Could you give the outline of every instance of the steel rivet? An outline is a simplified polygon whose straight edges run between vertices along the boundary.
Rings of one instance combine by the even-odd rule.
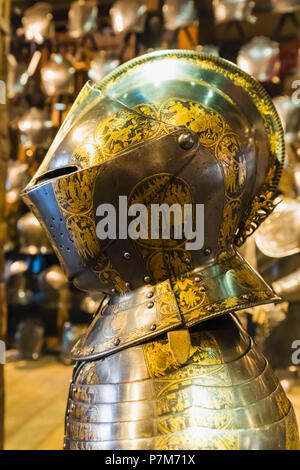
[[[205,292],[206,288],[204,286],[200,286],[199,288],[199,292]]]
[[[120,344],[120,339],[118,338],[117,337],[114,341],[114,345],[117,346]]]
[[[210,248],[206,248],[204,251],[204,254],[207,256],[211,254],[212,250]]]
[[[147,304],[147,308],[149,309],[153,307],[154,306],[154,302],[150,302]]]
[[[250,299],[249,298],[249,295],[248,294],[244,294],[243,296],[242,294],[242,298],[246,300]]]
[[[112,293],[116,293],[116,289],[114,288],[112,288],[111,291]]]
[[[129,288],[131,287],[131,284],[128,282],[126,282],[125,285],[128,289]]]
[[[156,328],[156,324],[152,324],[150,328],[151,331],[154,331]]]
[[[91,347],[90,349],[90,353],[93,353],[95,351],[95,347]]]
[[[125,252],[124,254],[124,258],[128,260],[129,259],[131,258],[131,253],[129,252]]]
[[[201,280],[199,276],[196,276],[194,279],[195,282],[200,282],[200,280]]]
[[[152,298],[154,294],[152,291],[150,293],[149,291],[146,295],[147,298]]]
[[[150,283],[151,281],[151,280],[150,276],[145,276],[144,279],[145,284],[146,283]]]
[[[213,312],[214,310],[215,309],[211,306],[207,307],[207,309],[208,312]]]
[[[186,150],[190,149],[192,148],[194,144],[194,140],[193,136],[189,133],[187,132],[183,132],[185,133],[180,134],[178,138],[178,142],[180,146],[181,147]]]

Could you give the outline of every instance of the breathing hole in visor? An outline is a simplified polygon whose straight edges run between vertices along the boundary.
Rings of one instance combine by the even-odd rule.
[[[72,173],[78,171],[78,167],[74,165],[70,166],[68,166],[53,170],[51,170],[43,174],[36,179],[35,184],[38,184],[42,182],[56,178],[60,176],[64,176]]]

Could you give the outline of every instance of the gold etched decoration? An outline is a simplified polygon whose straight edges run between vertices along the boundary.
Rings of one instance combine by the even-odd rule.
[[[102,251],[100,242],[96,234],[96,230],[95,221],[93,215],[93,196],[96,180],[101,170],[99,167],[92,167],[86,169],[56,180],[54,184],[54,190],[57,203],[62,213],[66,220],[66,224],[71,239],[75,245],[78,252],[85,262],[93,262],[92,270],[99,276],[99,280],[105,284],[112,283],[117,292],[121,294],[128,292],[125,281],[121,277],[117,270],[114,269],[110,261]]]
[[[226,195],[225,193],[224,215],[220,229],[220,235],[218,239],[219,250],[224,250],[229,240],[233,237],[236,232],[240,218],[240,209],[241,198],[246,180],[246,162],[245,157],[241,152],[241,145],[240,140],[237,134],[233,132],[229,124],[224,120],[220,114],[211,108],[201,103],[194,101],[181,98],[171,98],[161,105],[160,111],[162,121],[170,123],[175,126],[185,126],[194,132],[198,135],[200,144],[212,151],[218,161],[222,166],[224,173],[225,185]]]
[[[177,227],[175,217],[170,217],[170,228],[170,238],[162,239],[161,231],[157,239],[151,238],[145,239],[141,238],[135,241],[136,246],[144,262],[147,271],[151,277],[156,283],[168,278],[176,278],[184,272],[191,270],[191,260],[190,253],[185,248],[186,238],[175,239],[174,234]],[[148,177],[139,182],[133,189],[130,194],[128,200],[128,204],[132,205],[137,203],[144,204],[148,210],[148,227],[156,226],[151,222],[151,205],[156,204],[167,204],[169,208],[174,204],[180,204],[183,214],[184,204],[193,204],[193,200],[191,190],[186,181],[178,177],[168,173],[160,173]]]
[[[291,406],[291,408],[285,421],[286,441],[286,450],[300,450],[300,445],[299,434],[297,424],[297,422],[294,411]]]
[[[229,433],[228,431],[215,433],[209,432],[209,429],[195,428],[192,430],[171,434],[162,435],[155,438],[155,450],[176,450],[180,449],[191,450],[240,450],[240,441],[239,434],[236,432]]]
[[[59,206],[65,213],[72,214],[86,214],[92,207],[94,187],[96,180],[100,170],[99,167],[92,167],[82,171],[75,172],[75,173],[63,178],[57,178],[54,184],[54,190],[56,199]]]
[[[71,163],[79,166],[82,168],[84,168],[102,163],[105,159],[102,154],[100,149],[95,144],[93,136],[89,136],[88,138],[84,139],[84,141],[77,146],[74,151],[71,158]]]
[[[71,239],[74,241],[76,248],[78,252],[83,259],[87,261],[92,260],[100,254],[101,250],[99,241],[96,235],[95,221],[92,217],[85,215],[75,215],[69,216],[66,220],[66,224],[68,231],[69,229]]]
[[[199,290],[199,285],[189,278],[177,280],[174,284],[174,293],[181,311],[183,315],[188,312],[195,307],[199,308],[202,304],[207,302],[207,293],[203,290]],[[201,309],[198,310],[199,314],[201,315]]]
[[[144,352],[149,371],[150,376],[154,378],[160,377],[164,380],[174,380],[190,378],[185,376],[185,367],[180,367],[178,363],[173,356],[170,349],[168,340],[156,340],[156,341],[144,344]],[[201,340],[199,340],[200,345],[196,346],[191,345],[189,353],[189,357],[185,365],[192,366],[206,366],[210,365],[214,366],[224,363],[223,358],[218,344],[214,336],[208,332],[200,332]],[[179,371],[175,375],[171,373],[179,369]],[[186,370],[188,369],[193,370],[188,366]]]
[[[210,147],[216,144],[216,143],[223,134],[225,129],[225,123],[221,115],[211,108],[195,101],[179,98],[171,98],[164,102],[160,108],[161,120],[164,122],[176,126],[183,126],[187,127],[198,135],[200,143],[205,147]]]
[[[271,171],[268,175],[258,193],[253,199],[250,206],[249,211],[245,213],[239,225],[239,230],[235,237],[235,244],[239,246],[243,244],[247,236],[251,235],[256,228],[262,223],[273,208],[272,198],[281,176],[285,154],[283,129],[278,115],[270,98],[262,86],[252,77],[233,64],[220,58],[196,52],[176,50],[177,51],[160,51],[159,54],[155,53],[143,57],[139,57],[118,68],[117,71],[110,74],[102,81],[101,88],[104,92],[114,86],[115,82],[119,80],[125,74],[129,75],[134,73],[141,66],[165,59],[166,63],[170,60],[170,67],[172,67],[172,60],[177,61],[182,61],[183,66],[190,63],[199,69],[198,75],[201,75],[201,70],[206,70],[214,73],[220,77],[230,80],[235,86],[239,87],[246,92],[263,120],[264,126],[269,143],[269,167]]]
[[[94,136],[96,144],[103,155],[107,158],[115,156],[133,147],[157,136],[162,129],[162,125],[157,118],[157,114],[155,109],[145,104],[141,104],[129,109],[124,108],[103,120],[96,128]]]

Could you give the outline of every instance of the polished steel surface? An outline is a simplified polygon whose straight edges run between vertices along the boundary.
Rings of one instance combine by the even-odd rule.
[[[165,28],[172,31],[183,27],[187,27],[197,21],[197,15],[195,7],[194,0],[188,0],[184,2],[178,0],[165,0],[162,10],[163,11],[164,21]]]
[[[261,82],[269,82],[278,79],[278,76],[280,69],[279,43],[263,36],[259,37],[256,37],[252,39],[240,49],[237,59],[237,63],[243,70],[251,75]]]
[[[77,0],[71,4],[68,15],[68,25],[69,35],[74,38],[79,38],[85,35],[94,31],[97,27],[97,21],[98,9],[96,0],[86,0],[88,1]]]
[[[112,27],[115,34],[126,33],[140,33],[144,31],[147,9],[146,0],[117,0],[113,5],[110,10],[110,14],[112,23]]]
[[[225,316],[204,323],[202,327],[194,327],[191,331],[191,347],[186,364],[179,365],[172,355],[171,342],[165,337],[150,343],[127,349],[101,360],[78,363],[70,389],[66,421],[65,448],[76,449],[213,449],[275,449],[298,448],[299,443],[295,418],[290,404],[281,386],[263,357],[258,353],[250,339],[233,316]],[[193,431],[193,440],[189,440]]]
[[[216,24],[221,23],[233,21],[237,21],[250,20],[251,18],[252,11],[255,5],[255,1],[251,0],[213,0],[213,4],[215,19]]]

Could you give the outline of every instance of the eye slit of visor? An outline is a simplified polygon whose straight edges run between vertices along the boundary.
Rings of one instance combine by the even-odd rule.
[[[73,166],[67,166],[60,168],[48,171],[40,176],[36,179],[35,184],[38,184],[42,182],[56,178],[60,176],[63,176],[68,175],[74,172],[78,171],[79,168],[75,165],[71,165]]]

